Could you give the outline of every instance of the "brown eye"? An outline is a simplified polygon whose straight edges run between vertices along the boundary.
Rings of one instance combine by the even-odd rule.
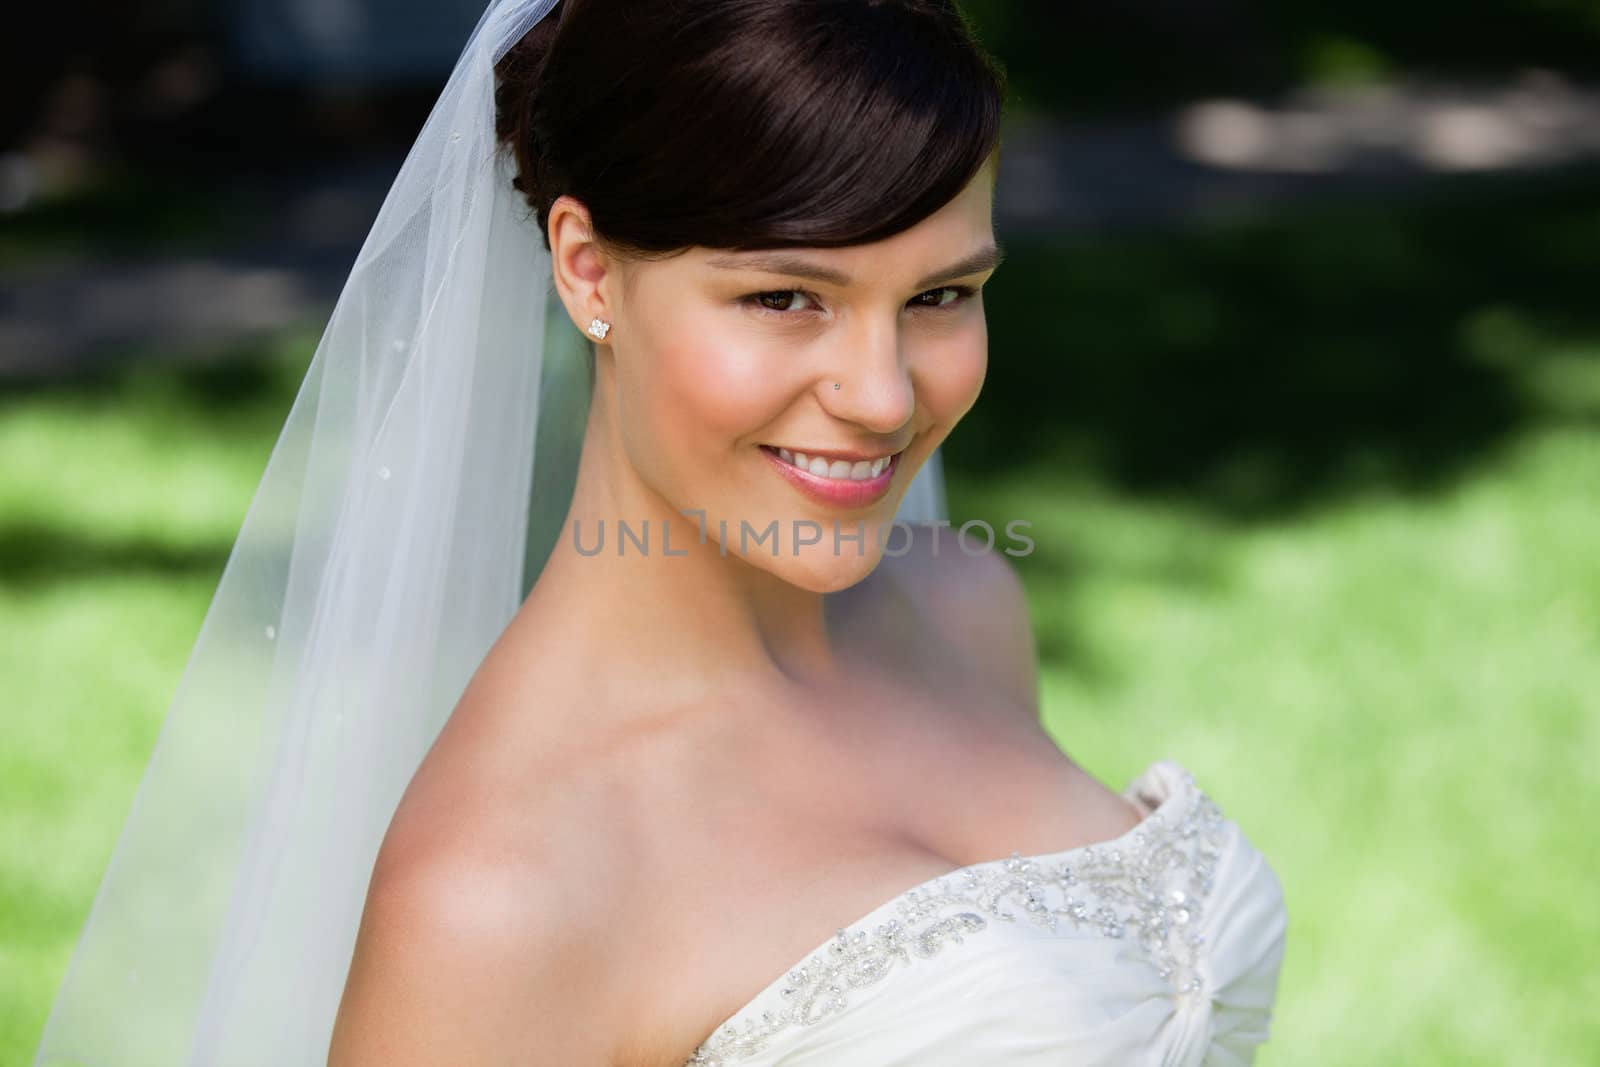
[[[808,294],[798,290],[782,290],[753,294],[746,299],[756,302],[761,310],[777,313],[785,313],[801,310],[807,310],[803,303],[811,300]],[[803,302],[801,306],[797,306],[797,302]]]
[[[959,303],[971,294],[972,290],[965,287],[944,287],[927,291],[913,298],[912,303],[919,308],[940,308]],[[934,298],[930,302],[929,297]]]

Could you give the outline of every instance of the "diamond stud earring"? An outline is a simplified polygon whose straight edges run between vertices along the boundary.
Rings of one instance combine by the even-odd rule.
[[[604,339],[611,328],[611,324],[595,317],[591,322],[587,328],[587,332],[598,339]]]

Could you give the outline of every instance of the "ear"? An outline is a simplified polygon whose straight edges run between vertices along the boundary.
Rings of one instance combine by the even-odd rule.
[[[615,261],[607,255],[595,239],[588,210],[581,202],[564,194],[552,204],[547,219],[548,235],[551,253],[554,286],[575,326],[588,337],[587,328],[595,317],[611,323],[616,308],[612,291],[618,283]]]

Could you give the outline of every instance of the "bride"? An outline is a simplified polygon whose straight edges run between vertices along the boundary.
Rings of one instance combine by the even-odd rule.
[[[1040,727],[1033,639],[1018,575],[999,542],[984,548],[944,524],[937,449],[978,399],[988,358],[982,292],[1003,257],[991,226],[1004,81],[948,0],[500,0],[486,14],[365,245],[247,521],[45,1035],[38,1062],[239,1064],[872,1065],[1243,1064],[1267,1036],[1286,922],[1273,871],[1176,761],[1159,759],[1120,792],[1097,782]],[[545,459],[564,448],[575,464],[563,486]],[[560,339],[589,340],[562,372]]]

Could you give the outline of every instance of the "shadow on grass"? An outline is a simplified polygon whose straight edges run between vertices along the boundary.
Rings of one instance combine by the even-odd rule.
[[[980,484],[998,472],[1043,462],[1042,478],[1071,470],[1126,493],[1176,500],[1223,520],[1278,519],[1349,488],[1375,484],[1417,493],[1449,479],[1510,436],[1539,422],[1575,417],[1593,422],[1600,405],[1552,406],[1550,390],[1535,388],[1554,355],[1586,348],[1591,367],[1576,374],[1600,395],[1600,301],[1593,296],[1600,271],[1600,180],[1586,174],[1558,180],[1486,183],[1420,202],[1355,205],[1315,215],[1177,235],[1098,238],[1043,244],[1010,238],[1007,261],[986,290],[991,362],[982,397],[951,440],[949,463],[954,474]]]
[[[1041,242],[1004,234],[1008,260],[985,291],[991,358],[982,396],[945,449],[960,518],[986,518],[998,532],[1011,517],[1033,521],[1036,550],[1018,565],[1053,604],[1036,622],[1040,656],[1093,682],[1111,670],[1059,600],[1108,577],[1132,588],[1224,595],[1230,584],[1229,530],[1241,525],[1285,523],[1366,495],[1423,497],[1453,486],[1523,434],[1574,423],[1600,431],[1600,302],[1592,295],[1600,272],[1600,180],[1573,176],[1556,180],[1456,182],[1426,201],[1354,204],[1320,213],[1188,232]]]
[[[9,588],[20,590],[107,576],[151,576],[181,578],[220,574],[231,546],[182,547],[153,536],[124,537],[112,540],[91,536],[81,530],[48,523],[24,520],[0,522],[0,572]]]
[[[316,333],[286,331],[283,335],[252,339],[206,352],[135,349],[106,354],[55,376],[13,379],[0,382],[0,415],[9,408],[25,406],[42,398],[69,397],[96,407],[127,410],[136,405],[165,407],[194,418],[229,426],[239,414],[281,418],[286,415],[316,343]]]

